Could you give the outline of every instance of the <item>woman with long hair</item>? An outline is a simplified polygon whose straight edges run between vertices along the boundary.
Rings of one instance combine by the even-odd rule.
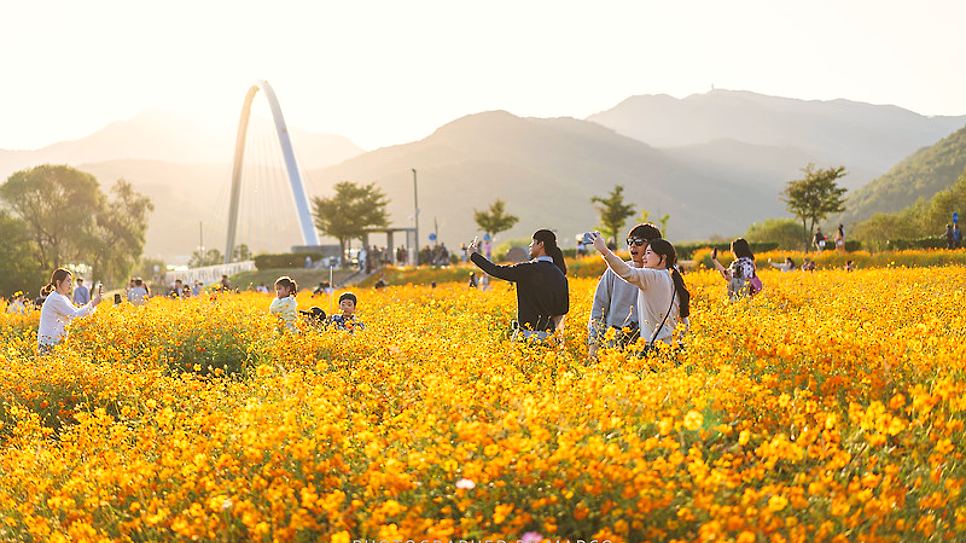
[[[566,264],[561,251],[558,246],[555,234],[551,230],[542,229],[534,232],[529,248],[530,261],[508,266],[496,265],[479,253],[479,241],[475,238],[468,248],[471,253],[470,260],[483,271],[492,276],[516,283],[518,307],[516,324],[514,334],[515,338],[545,340],[556,331],[562,331],[566,314],[569,310],[569,288],[566,276]]]
[[[712,251],[712,263],[716,269],[728,283],[728,297],[733,301],[747,295],[755,295],[760,288],[756,289],[753,279],[757,279],[755,257],[751,250],[748,242],[743,238],[736,238],[731,245],[731,250],[735,259],[727,269],[717,259],[717,248]]]
[[[638,288],[637,308],[641,339],[646,337],[650,345],[658,340],[670,344],[673,339],[674,331],[679,320],[687,327],[690,308],[690,294],[684,284],[683,278],[675,266],[677,262],[675,249],[671,243],[661,238],[650,240],[643,254],[643,268],[635,268],[630,266],[608,248],[602,236],[594,232],[594,246],[603,257],[609,268],[622,279]]]
[[[617,331],[611,344],[623,346],[636,342],[639,336],[639,327],[637,307],[638,287],[622,279],[608,266],[599,279],[595,292],[588,325],[588,350],[590,357],[594,357],[598,349],[604,341],[607,332],[611,327]],[[644,268],[643,255],[651,240],[663,238],[656,225],[649,223],[642,223],[634,226],[628,233],[626,241],[631,259],[624,262],[634,268]]]
[[[94,312],[95,308],[101,301],[102,295],[100,286],[97,288],[90,302],[78,308],[73,305],[69,297],[73,287],[72,274],[68,269],[58,268],[52,273],[50,281],[41,290],[42,295],[47,296],[42,306],[38,334],[38,348],[41,355],[49,353],[67,334],[66,327],[73,319],[86,316]]]

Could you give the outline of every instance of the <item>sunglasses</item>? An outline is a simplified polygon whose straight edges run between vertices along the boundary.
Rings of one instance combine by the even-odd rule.
[[[648,244],[648,240],[640,238],[627,238],[626,242],[628,246],[643,246]]]

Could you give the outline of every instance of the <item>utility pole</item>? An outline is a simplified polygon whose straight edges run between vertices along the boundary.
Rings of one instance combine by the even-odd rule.
[[[204,252],[203,229],[203,222],[199,221],[199,250],[202,254],[203,256]]]
[[[414,227],[415,241],[413,249],[413,263],[418,266],[419,248],[420,239],[419,236],[419,224],[418,220],[419,214],[417,180],[417,171],[414,167],[412,170],[413,175],[414,197]]]

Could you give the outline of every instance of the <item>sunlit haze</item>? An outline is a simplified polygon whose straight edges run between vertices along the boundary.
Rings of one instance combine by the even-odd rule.
[[[0,149],[29,149],[85,135],[113,121],[128,118],[148,108],[189,114],[211,128],[232,133],[246,87],[256,78],[270,80],[292,127],[344,135],[366,149],[421,139],[440,125],[466,114],[500,108],[519,115],[587,117],[635,94],[665,93],[680,97],[717,87],[808,99],[839,98],[896,105],[927,114],[966,114],[966,73],[961,69],[966,45],[966,3],[951,1],[895,2],[871,1],[743,2],[324,2],[10,2],[3,8]]]

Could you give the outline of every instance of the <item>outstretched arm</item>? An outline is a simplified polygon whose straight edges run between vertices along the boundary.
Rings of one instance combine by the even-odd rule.
[[[642,289],[646,289],[648,285],[645,280],[645,273],[643,269],[633,268],[628,265],[608,248],[601,234],[594,232],[594,246],[603,257],[609,268],[621,279]]]
[[[75,318],[82,317],[90,314],[94,311],[96,304],[92,301],[80,307],[76,307],[64,298],[59,295],[52,300],[53,307],[52,308],[57,314],[66,315]]]
[[[509,281],[514,282],[520,281],[523,275],[521,270],[517,265],[507,266],[502,266],[494,264],[479,253],[473,253],[470,258],[472,262],[476,265],[483,271],[492,276]]]
[[[475,238],[469,245],[467,249],[471,254],[470,259],[474,264],[489,275],[512,282],[517,282],[521,280],[523,276],[522,269],[516,266],[500,266],[491,262],[478,252],[479,244],[478,238]]]
[[[722,276],[726,281],[731,281],[731,275],[730,271],[721,264],[717,259],[717,248],[712,253],[711,259],[712,263],[715,268]]]

